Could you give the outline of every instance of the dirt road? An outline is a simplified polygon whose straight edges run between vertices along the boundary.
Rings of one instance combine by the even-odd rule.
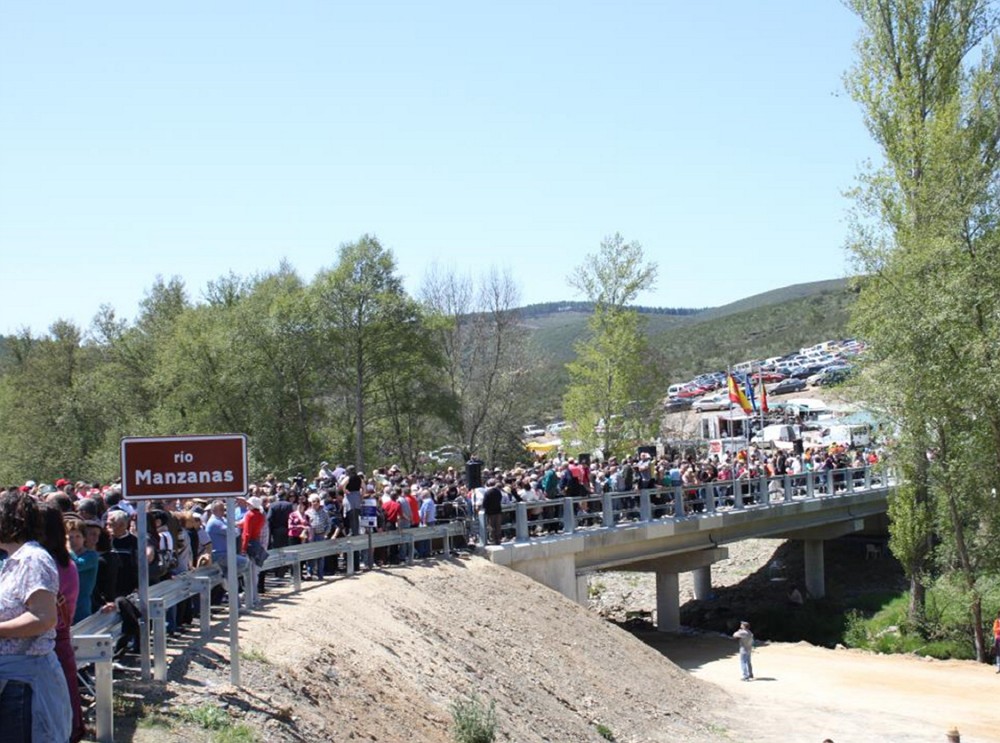
[[[741,682],[735,642],[720,636],[691,636],[658,639],[650,633],[640,636],[695,677],[718,685],[740,700],[732,718],[719,722],[734,740],[819,743],[829,737],[836,743],[883,741],[896,743],[943,742],[950,727],[959,729],[962,743],[1000,742],[1000,677],[991,666],[965,661],[936,661],[907,656],[883,656],[848,650],[831,650],[804,644],[771,643],[754,649],[754,682]]]

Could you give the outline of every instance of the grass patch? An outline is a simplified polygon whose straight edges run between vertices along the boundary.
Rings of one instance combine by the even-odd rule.
[[[597,581],[589,585],[588,590],[588,595],[590,599],[595,599],[605,592],[606,586],[603,582]]]
[[[616,739],[611,729],[603,724],[597,724],[596,729],[597,733],[605,740],[611,743],[615,743]]]
[[[173,722],[170,717],[161,713],[148,705],[141,705],[141,714],[137,717],[136,724],[136,728],[167,730],[173,728]]]
[[[468,698],[454,700],[451,705],[452,723],[452,733],[455,743],[491,743],[495,740],[497,725],[495,710],[495,702],[491,701],[488,707],[474,694]]]
[[[252,647],[248,647],[240,651],[240,658],[244,660],[266,664],[270,664],[270,661],[263,651]]]
[[[179,707],[176,712],[179,719],[212,732],[210,739],[213,743],[254,743],[257,739],[255,732],[247,725],[240,723],[235,723],[229,714],[224,708],[209,704],[204,704],[197,707]]]

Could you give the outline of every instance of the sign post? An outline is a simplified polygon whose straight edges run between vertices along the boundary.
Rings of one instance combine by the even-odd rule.
[[[141,621],[141,667],[143,680],[150,678],[149,618],[149,570],[146,554],[148,536],[145,501],[196,497],[225,498],[227,503],[227,582],[229,587],[231,675],[231,682],[238,687],[240,680],[238,634],[238,585],[235,537],[235,497],[246,495],[248,485],[247,466],[247,437],[243,434],[223,435],[151,437],[125,437],[121,442],[122,495],[127,500],[137,502],[138,562]]]
[[[378,525],[378,511],[377,500],[374,498],[365,498],[362,503],[360,523],[366,530],[368,538],[368,550],[366,560],[368,571],[373,568],[374,559],[372,541],[373,543],[373,534]]]

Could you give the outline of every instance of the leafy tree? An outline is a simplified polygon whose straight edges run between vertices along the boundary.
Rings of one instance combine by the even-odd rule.
[[[628,243],[618,233],[603,240],[597,254],[588,256],[568,277],[568,283],[586,296],[595,306],[588,324],[589,335],[576,344],[577,358],[568,364],[570,383],[564,397],[563,409],[567,419],[573,423],[579,437],[586,443],[599,442],[605,456],[617,451],[627,442],[642,437],[655,411],[657,392],[662,380],[661,365],[649,345],[644,329],[645,318],[629,307],[641,292],[654,288],[657,271],[656,264],[646,262],[641,245],[635,241]]]
[[[385,393],[391,389],[406,393],[410,391],[407,386],[390,386],[386,384],[387,375],[398,377],[394,367],[401,363],[420,365],[428,357],[415,352],[421,345],[422,315],[420,306],[404,292],[392,252],[384,248],[374,236],[363,235],[358,241],[341,245],[336,266],[319,275],[313,285],[313,305],[325,354],[324,370],[335,396],[347,404],[340,410],[354,435],[354,463],[361,469],[370,453],[366,445],[366,435],[370,426],[380,425],[387,412]]]
[[[867,127],[884,152],[885,166],[864,172],[857,190],[851,250],[865,276],[855,311],[855,328],[873,343],[868,392],[905,431],[896,452],[912,482],[902,497],[910,502],[894,506],[893,545],[910,572],[915,598],[932,556],[938,569],[960,574],[967,589],[977,657],[985,657],[978,577],[996,564],[992,551],[974,536],[995,529],[998,507],[983,495],[996,487],[1000,463],[1000,395],[987,383],[1000,369],[1000,244],[996,225],[1000,110],[1000,55],[988,39],[997,23],[991,4],[982,0],[848,0],[863,24],[856,65],[846,80],[849,91],[862,106]],[[935,554],[930,551],[930,527],[941,542]]]

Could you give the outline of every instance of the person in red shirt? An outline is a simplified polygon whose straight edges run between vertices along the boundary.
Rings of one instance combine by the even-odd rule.
[[[261,542],[261,533],[266,520],[263,511],[263,504],[261,498],[257,496],[253,496],[248,499],[249,509],[241,522],[242,534],[240,553],[247,554],[248,548],[251,541]]]
[[[382,501],[382,507],[385,518],[386,528],[387,531],[394,531],[398,529],[402,507],[399,500],[400,496],[398,488],[390,486],[388,490],[389,498]],[[399,560],[399,549],[398,545],[391,545],[389,548],[389,564],[398,564]]]
[[[1000,611],[998,611],[997,616],[993,624],[994,648],[996,667],[996,672],[1000,674]]]

